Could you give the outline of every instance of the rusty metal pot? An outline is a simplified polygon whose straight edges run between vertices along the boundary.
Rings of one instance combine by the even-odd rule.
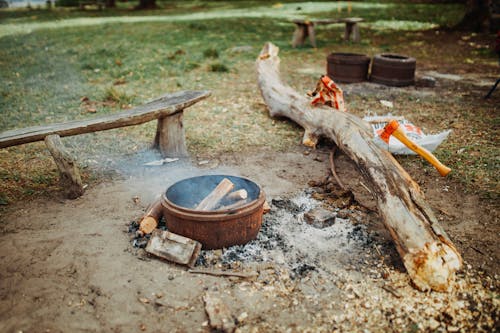
[[[327,73],[330,78],[337,82],[351,83],[365,81],[367,78],[370,61],[369,57],[363,54],[349,53],[332,53],[327,56]]]
[[[266,197],[260,186],[247,178],[224,175],[207,175],[184,179],[170,186],[162,196],[163,215],[165,219],[168,230],[174,233],[199,241],[205,249],[215,249],[244,244],[256,238],[262,224],[263,206]],[[201,211],[193,209],[223,178],[227,178],[236,185],[234,190],[245,189],[248,193],[248,203],[234,209],[207,211]]]
[[[406,86],[413,85],[415,81],[416,60],[415,58],[397,54],[379,54],[374,56],[371,71],[371,81],[382,84],[392,86]]]

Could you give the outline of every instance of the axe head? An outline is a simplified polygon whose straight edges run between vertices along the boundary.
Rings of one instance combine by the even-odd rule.
[[[399,126],[399,123],[395,120],[391,120],[384,128],[383,132],[380,135],[381,139],[387,143],[388,145],[389,143],[389,139],[392,134],[396,131]]]

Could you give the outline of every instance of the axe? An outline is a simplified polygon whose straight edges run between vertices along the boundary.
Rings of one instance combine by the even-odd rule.
[[[446,176],[451,170],[451,169],[441,163],[434,155],[424,148],[418,145],[412,141],[405,135],[404,131],[400,128],[399,123],[395,120],[391,120],[384,128],[383,132],[380,135],[381,139],[385,141],[389,145],[389,139],[392,134],[395,137],[406,146],[410,149],[416,153],[421,156],[434,166],[442,176]]]

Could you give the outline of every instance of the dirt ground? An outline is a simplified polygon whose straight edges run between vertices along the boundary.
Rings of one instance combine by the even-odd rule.
[[[299,146],[293,151],[278,153],[264,149],[209,158],[205,165],[178,162],[154,168],[143,167],[140,158],[125,161],[130,167],[115,180],[90,187],[82,198],[71,201],[61,199],[59,195],[13,206],[2,217],[0,241],[0,332],[210,332],[202,297],[208,293],[222,300],[229,308],[240,332],[406,332],[428,331],[448,332],[498,331],[498,218],[496,209],[483,204],[474,195],[464,195],[460,189],[433,174],[422,174],[415,170],[409,170],[423,188],[444,227],[463,255],[466,263],[451,293],[421,293],[412,287],[396,251],[376,214],[355,204],[346,207],[348,214],[336,219],[332,226],[319,229],[304,222],[303,213],[319,202],[312,198],[315,191],[308,183],[322,180],[328,175],[330,146],[325,144],[315,152]],[[133,247],[128,229],[130,222],[138,219],[155,196],[179,179],[206,173],[221,173],[247,176],[262,185],[272,209],[264,218],[264,225],[257,241],[236,251],[242,256],[227,257],[231,250],[203,252],[204,261],[200,266],[246,272],[257,272],[257,278],[243,279],[192,274],[184,267],[148,257],[144,250]],[[336,166],[340,177],[347,180],[349,187],[359,188],[360,177],[344,155],[336,157]],[[360,196],[366,207],[374,204]],[[271,246],[263,248],[264,238]]]

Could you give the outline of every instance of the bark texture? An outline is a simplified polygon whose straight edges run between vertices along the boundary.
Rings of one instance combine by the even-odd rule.
[[[448,291],[454,279],[455,273],[462,266],[462,258],[438,222],[419,187],[393,157],[374,143],[372,131],[369,125],[354,115],[322,106],[312,107],[308,98],[283,83],[280,79],[278,49],[274,44],[266,43],[257,60],[258,83],[264,100],[268,107],[271,117],[282,116],[293,120],[305,129],[303,143],[309,146],[315,146],[319,137],[323,136],[331,139],[356,163],[372,192],[376,197],[378,211],[391,235],[410,277],[417,288],[423,290]]]

